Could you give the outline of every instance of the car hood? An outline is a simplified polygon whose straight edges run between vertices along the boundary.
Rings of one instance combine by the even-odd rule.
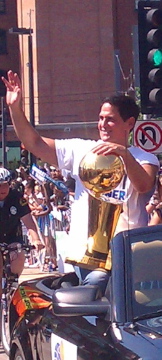
[[[138,330],[137,330],[140,335],[146,339],[158,348],[162,349],[162,316],[158,316],[160,317],[154,317],[150,319],[141,320],[135,323]]]
[[[132,323],[126,324],[123,326],[119,326],[118,328],[120,332],[121,338],[117,346],[120,350],[122,343],[125,350],[126,349],[134,354],[138,355],[140,359],[157,360],[161,359],[162,349],[162,315],[157,317],[141,320],[135,321]]]

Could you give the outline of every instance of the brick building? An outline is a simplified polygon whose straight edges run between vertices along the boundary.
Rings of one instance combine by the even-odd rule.
[[[0,15],[0,20],[3,16],[3,28],[17,27],[33,29],[32,39],[34,99],[35,124],[38,131],[45,136],[60,138],[71,137],[97,138],[97,121],[100,104],[103,98],[117,91],[127,91],[131,85],[134,72],[134,64],[137,59],[135,30],[137,21],[136,0],[130,0],[42,0],[6,0],[6,14]],[[29,56],[28,35],[7,35],[7,41],[8,55],[1,61],[3,57],[0,53],[0,68],[7,70],[11,68],[17,71],[21,75],[23,90],[23,105],[26,114],[29,119]],[[7,142],[18,140],[11,126],[7,128]]]

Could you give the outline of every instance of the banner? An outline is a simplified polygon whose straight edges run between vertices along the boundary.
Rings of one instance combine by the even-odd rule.
[[[68,189],[65,185],[61,180],[55,180],[51,178],[48,174],[41,170],[34,164],[33,164],[30,170],[30,175],[41,184],[44,182],[50,182],[52,183],[60,190],[66,195],[69,193]]]

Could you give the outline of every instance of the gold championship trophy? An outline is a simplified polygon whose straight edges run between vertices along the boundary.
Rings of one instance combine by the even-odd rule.
[[[122,204],[114,204],[110,203],[109,198],[107,198],[108,202],[102,200],[102,195],[109,193],[118,186],[122,179],[124,174],[124,166],[122,160],[118,157],[114,155],[102,156],[104,155],[97,155],[91,151],[86,154],[80,163],[79,170],[79,176],[84,186],[87,190],[89,194],[89,212],[87,248],[83,257],[79,260],[75,260],[68,257],[64,262],[68,263],[92,270],[98,268],[111,269],[111,256],[109,243],[114,234],[119,217],[122,210]]]

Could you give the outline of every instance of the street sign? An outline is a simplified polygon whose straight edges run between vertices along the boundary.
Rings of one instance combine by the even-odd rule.
[[[135,146],[139,146],[140,147],[146,151],[157,154],[162,153],[162,121],[159,121],[152,120],[148,121],[137,121],[134,128],[133,134],[134,138],[133,142]]]

